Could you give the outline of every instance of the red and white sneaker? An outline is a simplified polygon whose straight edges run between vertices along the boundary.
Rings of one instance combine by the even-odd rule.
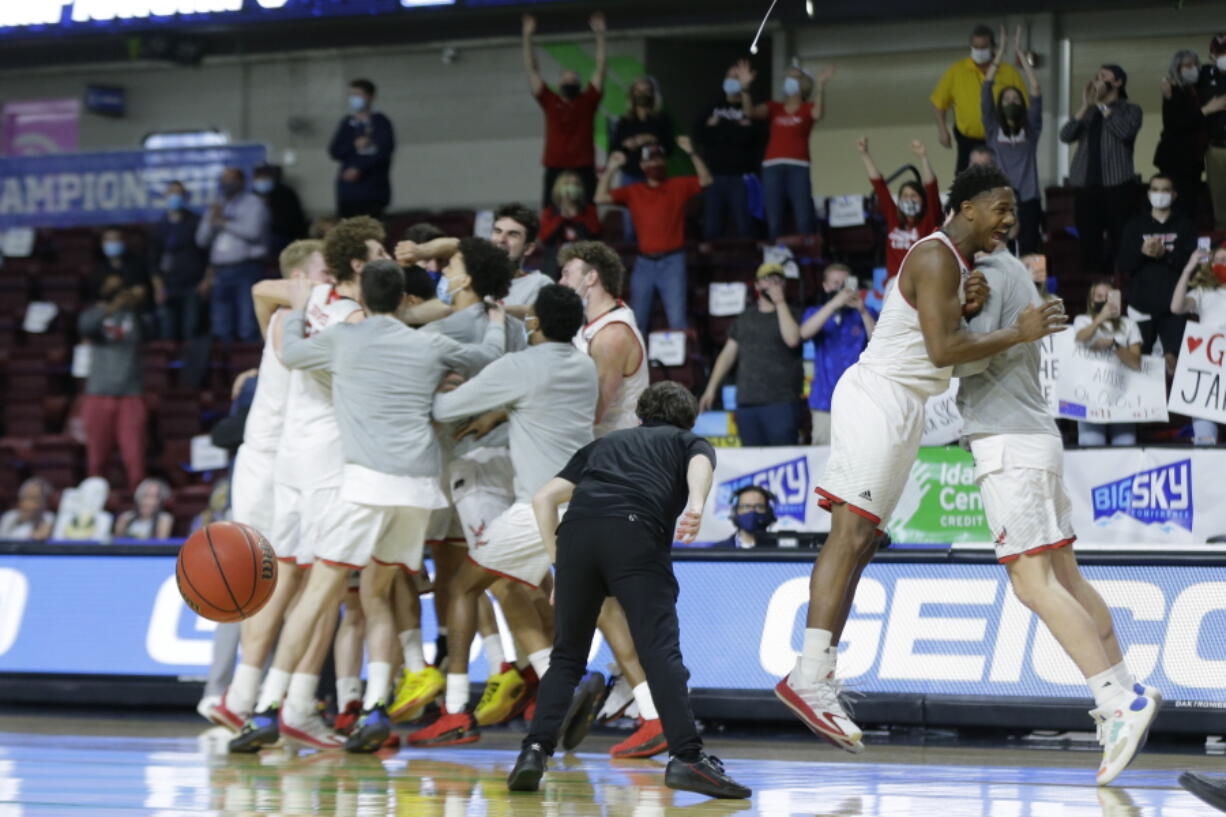
[[[612,747],[609,751],[610,755],[616,758],[645,758],[666,752],[668,748],[667,740],[663,733],[661,722],[659,718],[642,722],[638,729],[624,741]]]
[[[473,716],[467,712],[449,714],[443,705],[440,717],[431,724],[409,735],[408,741],[411,746],[440,746],[457,745],[476,742],[480,739],[480,730]]]
[[[281,736],[288,741],[307,747],[326,750],[344,748],[345,738],[327,726],[318,711],[313,711],[305,716],[289,712],[283,708],[280,713],[279,727]]]
[[[840,701],[841,685],[832,672],[815,683],[806,682],[800,672],[799,658],[793,671],[775,686],[775,694],[807,726],[815,733],[848,752],[858,754],[864,751],[862,730],[850,718]]]
[[[203,699],[198,703],[197,710],[200,715],[216,725],[227,729],[236,734],[241,730],[246,717],[232,711],[226,706],[225,696],[218,697],[212,696]]]
[[[349,702],[343,710],[336,715],[333,725],[333,729],[339,734],[347,736],[352,730],[361,714],[361,710],[362,702],[354,700]]]

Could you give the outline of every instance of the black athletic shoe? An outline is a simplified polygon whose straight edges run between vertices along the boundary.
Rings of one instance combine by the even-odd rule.
[[[587,735],[595,716],[599,710],[599,704],[608,693],[604,676],[598,672],[589,672],[576,688],[569,708],[561,727],[561,745],[567,752],[577,747]]]
[[[702,754],[696,762],[687,763],[675,757],[669,760],[665,777],[665,785],[674,789],[693,792],[716,798],[729,799],[746,799],[752,796],[752,791],[732,780],[724,771],[721,761],[712,755]]]
[[[547,767],[547,756],[539,743],[533,743],[522,749],[513,769],[508,777],[507,785],[509,791],[534,792],[538,791],[541,779]]]
[[[1226,812],[1226,778],[1215,779],[1195,772],[1184,772],[1179,778],[1180,785],[1198,798],[1221,811]]]
[[[228,745],[230,753],[256,753],[261,749],[277,743],[280,738],[279,719],[279,714],[276,706],[261,712],[252,714],[243,724],[238,734],[230,740]]]
[[[370,710],[364,711],[345,742],[344,747],[346,751],[354,753],[373,753],[382,747],[391,733],[391,723],[384,706],[380,704]]]

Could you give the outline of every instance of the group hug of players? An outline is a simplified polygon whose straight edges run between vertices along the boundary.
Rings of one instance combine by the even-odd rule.
[[[534,714],[534,694],[568,637],[567,681],[571,682],[575,635],[564,615],[562,562],[555,623],[551,566],[568,545],[557,525],[559,505],[600,516],[590,496],[610,495],[608,515],[636,519],[609,489],[661,440],[634,430],[693,425],[693,412],[658,410],[683,389],[667,382],[648,388],[646,349],[631,312],[618,298],[625,274],[617,254],[600,242],[579,242],[562,249],[560,284],[519,268],[535,237],[536,215],[514,204],[496,211],[491,237],[401,242],[390,260],[381,225],[365,216],[344,220],[320,242],[296,242],[280,256],[283,279],[258,283],[253,294],[266,341],[256,392],[233,476],[233,518],[266,533],[285,566],[271,602],[241,627],[241,662],[224,697],[206,711],[235,732],[230,751],[251,752],[284,739],[313,748],[371,752],[397,741],[392,722],[419,722],[408,743],[423,747],[477,742],[482,727]],[[1003,246],[1016,221],[1014,193],[998,170],[972,166],[951,187],[945,226],[913,247],[890,288],[869,347],[837,384],[832,403],[832,453],[816,493],[832,515],[832,531],[814,566],[802,652],[775,694],[814,732],[849,752],[863,751],[862,733],[841,705],[835,657],[858,581],[904,488],[922,436],[925,401],[961,377],[958,399],[990,527],[1018,599],[1038,615],[1087,678],[1104,753],[1097,782],[1113,781],[1143,744],[1162,697],[1127,672],[1106,604],[1078,570],[1062,475],[1062,445],[1038,384],[1039,340],[1066,327],[1062,304],[1041,299],[1026,270]],[[667,784],[722,797],[749,797],[701,747],[688,710],[676,631],[646,643],[640,616],[629,624],[622,604],[640,606],[631,579],[591,612],[617,660],[626,693],[589,672],[557,713],[542,713],[527,738],[508,785],[534,791],[556,742],[573,749],[598,714],[617,716],[634,705],[642,726],[611,753],[636,758],[671,751]],[[693,538],[715,458],[711,447],[668,440],[683,455],[658,457],[660,508],[669,528],[658,539]],[[321,668],[331,649],[336,661],[338,717],[327,725],[315,702]],[[425,662],[419,593],[431,585],[440,627],[434,666]],[[476,705],[471,707],[467,663],[478,632],[492,672]],[[516,662],[505,661],[488,592],[496,598],[515,646]],[[449,304],[438,300],[428,264],[440,264]],[[427,546],[436,570],[427,581],[421,572]]]

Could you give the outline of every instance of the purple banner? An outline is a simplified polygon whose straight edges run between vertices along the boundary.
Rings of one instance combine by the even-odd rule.
[[[78,148],[80,102],[74,99],[36,100],[5,103],[2,114],[3,124],[0,139],[0,152],[7,156],[34,156],[58,153],[76,152]]]

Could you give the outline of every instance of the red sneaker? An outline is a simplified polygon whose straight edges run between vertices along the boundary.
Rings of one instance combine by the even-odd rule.
[[[640,727],[628,738],[610,749],[610,754],[616,758],[645,758],[666,752],[668,748],[667,740],[663,734],[661,721],[657,718],[649,721],[642,721]]]
[[[410,746],[440,746],[457,745],[476,742],[480,739],[480,731],[473,717],[467,712],[449,714],[444,705],[441,716],[431,724],[409,735],[408,739]]]
[[[333,729],[340,734],[345,735],[349,735],[361,714],[361,702],[355,700],[348,703],[343,711],[339,712],[334,719]]]
[[[380,748],[381,750],[394,749],[399,749],[401,745],[401,738],[399,734],[393,731],[384,742]]]
[[[530,665],[521,671],[521,675],[524,681],[524,691],[506,720],[510,721],[522,716],[530,724],[532,717],[529,712],[534,714],[536,697],[540,681],[539,676]]]

